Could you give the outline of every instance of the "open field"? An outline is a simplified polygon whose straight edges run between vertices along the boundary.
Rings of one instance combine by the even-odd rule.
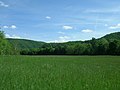
[[[120,57],[116,56],[0,56],[0,90],[120,90]]]

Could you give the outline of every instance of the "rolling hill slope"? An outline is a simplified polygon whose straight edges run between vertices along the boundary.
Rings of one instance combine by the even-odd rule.
[[[7,39],[12,45],[18,49],[21,49],[19,50],[24,49],[29,49],[38,48],[44,44],[44,42],[40,42],[31,40],[21,39],[15,39],[7,38]]]
[[[38,48],[41,47],[44,43],[45,45],[45,42],[37,41],[22,39],[15,39],[7,38],[8,41],[15,47],[20,50],[23,49],[29,49]],[[120,40],[120,32],[116,32],[114,33],[108,34],[98,39],[95,40],[100,40],[100,39],[104,38],[109,41],[114,40]],[[82,43],[88,43],[93,41],[91,40],[87,40],[89,41],[72,41],[64,43],[62,44],[68,44],[66,45],[75,44],[79,43],[77,44]],[[60,43],[52,43],[50,44],[54,44],[58,45]]]
[[[116,32],[114,33],[108,34],[102,37],[103,38],[107,39],[108,41],[113,40],[120,40],[120,32]],[[100,39],[101,39],[101,38],[100,37]]]

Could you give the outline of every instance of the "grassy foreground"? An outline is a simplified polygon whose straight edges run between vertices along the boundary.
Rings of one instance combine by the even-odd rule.
[[[0,56],[0,90],[120,90],[120,57],[114,56],[35,56]]]

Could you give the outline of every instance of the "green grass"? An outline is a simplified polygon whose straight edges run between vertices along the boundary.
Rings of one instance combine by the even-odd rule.
[[[0,90],[120,90],[120,57],[116,56],[0,56]]]

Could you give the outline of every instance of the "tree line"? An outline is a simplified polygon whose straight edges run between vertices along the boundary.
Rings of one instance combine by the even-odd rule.
[[[75,42],[59,43],[47,43],[43,44],[40,48],[30,49],[25,50],[27,49],[25,49],[20,51],[20,54],[23,55],[120,55],[120,40],[109,40],[111,41],[104,39],[106,38],[99,39],[91,38],[93,39],[89,41],[79,42]]]
[[[10,44],[5,37],[5,35],[3,31],[0,31],[0,55],[19,55],[17,54],[24,55],[120,55],[120,41],[119,39],[115,39],[109,40],[104,38],[98,39],[92,38],[92,40],[86,41],[78,41],[74,42],[58,43],[45,43],[40,45],[39,48],[29,48],[31,49],[26,48],[22,49],[18,49],[17,47]]]

